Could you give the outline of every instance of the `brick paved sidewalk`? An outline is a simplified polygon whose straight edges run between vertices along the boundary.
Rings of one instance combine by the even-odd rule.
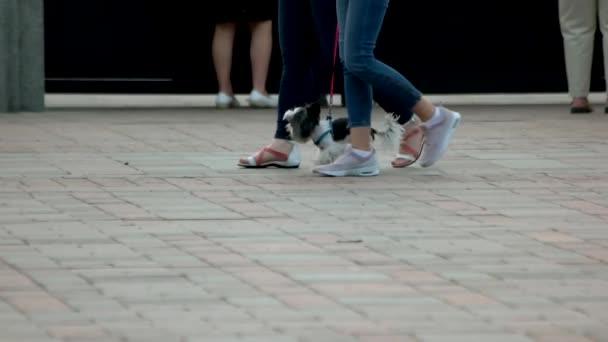
[[[43,114],[0,115],[0,342],[76,341],[129,341],[154,342],[191,341],[282,341],[565,342],[608,341],[608,116],[598,114],[571,116],[564,107],[512,107],[459,107],[465,117],[449,155],[434,168],[390,169],[390,152],[384,152],[382,175],[369,179],[336,179],[315,177],[310,171],[313,147],[305,146],[303,167],[298,170],[240,170],[235,160],[269,141],[275,114],[267,111],[159,110],[56,111]]]

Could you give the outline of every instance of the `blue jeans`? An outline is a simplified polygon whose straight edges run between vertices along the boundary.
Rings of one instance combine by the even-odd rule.
[[[374,55],[376,43],[383,21],[390,0],[337,0],[337,13],[340,35],[339,40],[340,50],[344,71],[345,91],[350,127],[369,127],[371,123],[371,116],[373,101],[373,95],[372,90],[380,94],[397,107],[411,110],[421,98],[421,93],[403,76],[399,72],[377,60]]]

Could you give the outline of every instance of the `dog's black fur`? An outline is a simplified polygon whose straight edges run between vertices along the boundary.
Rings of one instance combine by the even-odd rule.
[[[316,102],[303,107],[306,111],[306,116],[301,117],[299,139],[304,141],[310,138],[315,128],[319,125],[321,118],[321,105]],[[347,118],[341,117],[343,118],[332,119],[332,136],[335,141],[344,141],[350,134],[349,122]],[[375,128],[371,128],[371,135],[374,140],[378,132]],[[290,122],[291,126],[294,127],[295,122]],[[294,120],[297,120],[298,116],[294,116]]]

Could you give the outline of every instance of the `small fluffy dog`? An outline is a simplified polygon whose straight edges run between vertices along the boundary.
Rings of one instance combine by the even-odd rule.
[[[307,143],[310,139],[319,148],[318,153],[315,159],[315,164],[320,165],[328,164],[336,160],[344,151],[347,144],[350,143],[350,131],[347,118],[338,118],[330,121],[321,119],[321,106],[317,103],[313,103],[302,107],[297,107],[285,113],[283,119],[288,122],[287,127],[292,139],[297,142],[302,144]],[[398,147],[405,128],[397,122],[397,118],[391,114],[387,114],[385,120],[385,127],[383,130],[371,129],[371,138],[373,142],[379,137],[383,144],[393,149]]]

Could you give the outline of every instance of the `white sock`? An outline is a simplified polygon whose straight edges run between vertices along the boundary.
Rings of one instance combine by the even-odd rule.
[[[424,123],[424,125],[430,128],[441,122],[442,116],[441,118],[441,113],[439,107],[436,107],[432,117]]]
[[[372,151],[370,150],[365,150],[357,149],[353,148],[352,151],[353,153],[362,158],[366,158],[370,156],[372,153]]]

